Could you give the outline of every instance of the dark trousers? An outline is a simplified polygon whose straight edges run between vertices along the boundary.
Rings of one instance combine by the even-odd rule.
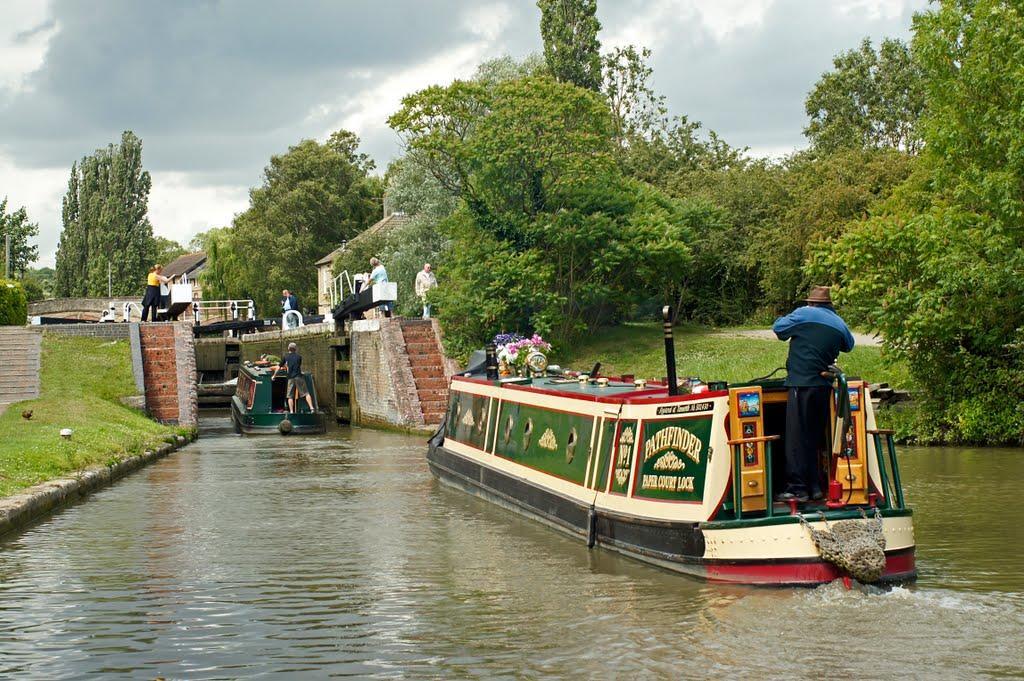
[[[161,299],[159,286],[147,286],[142,303],[142,321],[147,321],[151,312],[153,321],[156,321],[157,315],[157,311]]]
[[[786,414],[786,440],[785,445],[787,484],[786,491],[795,493],[802,492],[812,494],[821,490],[821,486],[818,468],[818,451],[825,445],[824,438],[830,412],[831,386],[813,386],[809,387],[789,387]]]

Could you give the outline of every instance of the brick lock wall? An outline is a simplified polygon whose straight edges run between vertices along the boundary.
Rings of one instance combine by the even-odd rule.
[[[354,422],[371,424],[375,422],[407,427],[423,425],[423,417],[398,318],[386,318],[377,320],[369,320],[365,330],[358,327],[351,332],[351,350],[353,393],[355,404]]]
[[[198,418],[194,341],[190,325],[186,323],[142,323],[139,327],[147,412],[156,420],[188,426],[196,426]]]

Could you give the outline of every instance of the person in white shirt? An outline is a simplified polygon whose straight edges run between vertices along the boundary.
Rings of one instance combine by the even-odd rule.
[[[426,297],[429,290],[437,286],[437,281],[435,276],[429,263],[425,263],[422,270],[417,273],[415,280],[415,291],[417,296],[422,301],[423,311],[422,315],[423,319],[429,319],[431,315],[431,305],[427,302]]]
[[[385,268],[379,259],[375,257],[371,257],[369,262],[372,269],[369,276],[369,282],[371,286],[388,283],[388,276]],[[391,317],[393,304],[389,302],[380,303],[380,308],[383,312],[385,317]]]

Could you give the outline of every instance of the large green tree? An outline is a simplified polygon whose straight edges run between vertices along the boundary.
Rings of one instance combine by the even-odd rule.
[[[55,283],[57,296],[105,296],[108,292],[108,277],[112,295],[129,295],[140,291],[153,256],[152,228],[147,215],[151,177],[142,164],[142,142],[131,131],[125,131],[120,141],[85,157],[72,166],[67,192],[63,201],[63,227],[57,253]]]
[[[926,419],[918,425],[917,434],[926,440],[1023,443],[1024,439],[1024,278],[1024,75],[1024,12],[1018,3],[1001,0],[943,0],[915,18],[914,51],[924,72],[928,104],[920,126],[925,143],[922,168],[887,208],[843,235],[822,252],[815,268],[836,278],[844,309],[858,321],[882,331],[889,349],[907,360],[921,387]]]
[[[602,64],[598,36],[601,26],[596,16],[596,0],[538,0],[537,5],[541,11],[540,30],[544,45],[544,56],[550,72],[555,78],[596,92],[600,90],[602,81]]]
[[[8,213],[8,200],[5,196],[0,202],[0,262],[4,268],[0,268],[0,277],[8,268],[12,277],[21,278],[29,267],[38,257],[38,246],[29,242],[38,235],[38,224],[29,221],[27,210],[23,207]],[[9,269],[5,261],[6,255],[6,240],[9,236],[10,260]]]
[[[604,98],[588,90],[541,75],[496,84],[458,81],[447,87],[432,87],[403,99],[403,107],[389,122],[406,140],[409,150],[430,167],[444,169],[434,175],[466,205],[444,224],[452,243],[438,296],[448,337],[462,351],[502,329],[537,329],[564,340],[618,317],[634,302],[636,291],[671,294],[689,260],[688,228],[677,204],[653,188],[625,177],[615,158],[611,115]]]
[[[916,125],[926,102],[921,70],[908,46],[898,39],[884,39],[877,51],[868,39],[864,39],[859,48],[841,53],[834,60],[834,70],[825,73],[810,92],[805,102],[805,109],[811,120],[804,132],[816,148],[826,152],[854,148],[892,148],[912,152],[918,152],[922,142]]]
[[[358,152],[358,138],[346,131],[337,131],[324,143],[304,139],[283,154],[273,156],[265,170],[262,185],[250,190],[250,207],[235,218],[232,228],[213,237],[216,250],[208,253],[212,266],[223,270],[224,288],[222,296],[254,298],[261,313],[276,313],[282,288],[295,292],[304,308],[315,307],[317,290],[315,262],[379,218],[382,187],[379,180],[368,175],[373,162]]]

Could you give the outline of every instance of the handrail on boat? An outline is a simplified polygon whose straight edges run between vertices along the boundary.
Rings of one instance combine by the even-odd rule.
[[[780,435],[765,435],[731,440],[727,443],[733,448],[732,475],[734,512],[737,520],[742,519],[742,510],[743,498],[741,485],[742,471],[742,450],[744,445],[750,444],[765,443],[765,458],[764,462],[765,478],[765,513],[768,518],[773,517],[772,483],[772,442],[780,439]]]
[[[894,441],[894,431],[890,429],[869,429],[865,432],[872,436],[883,489],[882,490],[886,505],[892,508],[904,509],[905,505]],[[886,438],[885,443],[892,472],[892,484],[891,488],[884,457],[882,451],[882,437]],[[895,500],[895,507],[892,501]]]

